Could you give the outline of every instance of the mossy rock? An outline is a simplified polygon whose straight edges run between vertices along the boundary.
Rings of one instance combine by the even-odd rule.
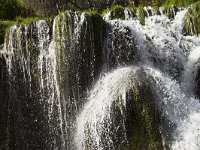
[[[147,16],[146,12],[144,10],[143,6],[141,5],[137,7],[131,7],[133,6],[125,7],[124,7],[120,5],[115,5],[111,7],[111,9],[108,8],[103,11],[101,15],[101,16],[105,16],[106,13],[110,12],[110,14],[109,19],[113,20],[115,19],[119,19],[123,20],[128,19],[125,17],[131,18],[135,17],[139,19],[142,24],[144,24],[145,20],[145,16]],[[128,13],[127,15],[129,16],[126,16],[126,13],[127,13]],[[124,12],[126,11],[128,12]]]
[[[106,9],[102,12],[102,16],[103,16],[107,13],[109,12],[110,14],[109,18],[110,17],[109,19],[113,20],[116,19],[120,19],[124,20],[125,18],[125,13],[124,12],[125,8],[120,5],[114,5],[114,7],[113,5],[111,9],[106,8],[108,9]]]
[[[29,24],[34,23],[39,20],[44,20],[48,22],[50,26],[51,18],[38,17],[34,16],[36,17],[30,17],[24,18],[19,16],[14,19],[16,20],[10,21],[0,21],[0,44],[3,44],[7,33],[8,33],[11,26],[15,25],[23,27],[25,25]]]
[[[6,33],[9,29],[9,27],[15,23],[14,21],[0,21],[0,44],[3,44],[4,42],[5,35]]]
[[[11,65],[9,75],[9,89],[12,89],[13,92],[9,91],[9,127],[6,132],[9,132],[9,145],[10,149],[23,149],[24,145],[26,145],[26,149],[57,149],[54,147],[58,146],[60,150],[62,145],[59,140],[57,140],[60,135],[61,134],[57,135],[59,129],[57,120],[53,116],[50,122],[50,120],[47,114],[48,110],[47,106],[48,94],[42,94],[41,89],[41,76],[40,69],[38,65],[40,55],[42,51],[47,51],[51,36],[50,30],[47,24],[44,20],[38,21],[29,18],[26,22],[19,20],[19,24],[13,27],[11,31],[9,40],[13,40],[8,44],[6,39],[6,50],[9,54],[7,59],[11,60]],[[45,40],[41,49],[40,45],[41,41],[41,36],[43,36]],[[57,108],[54,104],[54,111],[57,116]],[[46,75],[46,69],[43,70],[43,75]],[[29,69],[22,69],[27,67],[25,66],[29,66]],[[37,29],[41,29],[43,33],[42,33]],[[48,91],[45,86],[44,90]],[[51,122],[53,119],[54,123]],[[48,128],[51,126],[53,128]],[[23,63],[26,62],[26,65]]]
[[[125,19],[124,7],[123,7],[119,5],[116,5],[112,7],[111,12],[111,19]]]
[[[20,16],[25,17],[30,16],[34,14],[32,10],[26,5],[25,4],[23,1],[24,0],[0,0],[0,20],[14,20],[16,16]]]
[[[166,6],[171,6],[171,5],[179,7],[185,7],[189,6],[189,5],[199,1],[200,0],[166,0],[163,5]]]
[[[24,18],[20,16],[18,16],[18,18],[17,16],[15,20],[16,24],[17,24],[21,26],[27,24],[33,23],[39,20],[43,20],[48,21],[51,19],[49,18],[42,17],[36,16],[28,17]]]
[[[152,89],[150,85],[153,79],[144,72],[140,70],[137,72],[140,79],[138,80],[142,80],[142,84],[137,84],[137,86],[127,92],[126,97],[127,97],[126,112],[127,117],[126,121],[127,133],[127,140],[128,140],[127,144],[123,146],[123,150],[144,150],[142,149],[149,150],[153,150],[157,149],[162,150],[164,146],[163,147],[161,135],[159,132],[159,113],[157,108],[156,107],[155,100],[156,98]]]
[[[200,98],[200,60],[198,60],[198,61],[195,66],[196,66],[196,74],[194,74],[195,79],[196,83],[196,86],[195,91],[196,89],[195,93],[198,98]]]
[[[137,9],[137,14],[136,12],[137,16],[137,17],[142,25],[146,24],[145,23],[145,12],[143,6],[139,6]]]
[[[174,19],[176,15],[179,10],[176,6],[163,6],[165,7],[160,7],[159,10],[159,14],[162,14],[166,16],[170,19]]]
[[[97,120],[95,121],[95,132],[93,128],[93,120],[91,122],[85,117],[84,134],[84,143],[85,149],[99,149],[97,148],[105,149],[136,150],[161,150],[165,148],[162,142],[162,137],[159,128],[160,118],[158,109],[155,102],[156,97],[152,88],[151,87],[152,82],[154,82],[152,77],[146,74],[142,69],[138,69],[132,76],[136,76],[136,79],[130,79],[127,77],[125,81],[130,84],[131,81],[135,84],[123,94],[117,96],[114,91],[118,91],[118,87],[111,87],[112,92],[108,92],[114,94],[116,99],[110,104],[110,102],[106,108],[102,108],[105,112],[94,115],[89,116],[94,119],[93,117],[97,115]],[[89,113],[92,108],[87,107]],[[119,87],[123,86],[120,83]],[[91,114],[87,113],[86,112],[87,116]],[[106,98],[110,101],[109,97]],[[97,113],[99,110],[97,107]],[[102,117],[104,116],[110,116],[108,117]],[[99,121],[98,118],[102,118]],[[123,82],[122,80],[118,82]],[[108,113],[106,115],[103,113]]]
[[[88,84],[92,84],[88,81],[90,80],[98,75],[100,69],[102,54],[101,50],[103,41],[103,31],[105,23],[100,15],[96,11],[74,12],[70,11],[66,11],[59,14],[55,19],[55,30],[54,32],[56,44],[57,58],[57,71],[59,79],[61,85],[60,86],[67,91],[72,92],[69,86],[73,85],[73,80],[75,83],[76,79],[73,73],[76,73],[80,75],[80,79],[79,84],[80,82],[82,88],[79,94],[83,92],[81,91],[86,88]],[[90,70],[93,69],[94,73],[92,78],[88,70]],[[92,61],[92,57],[95,57]],[[63,82],[63,80],[67,82]],[[95,67],[91,66],[94,65]],[[79,26],[76,25],[79,24]],[[62,93],[65,94],[65,92]]]
[[[100,15],[95,11],[74,12],[70,11],[65,11],[56,16],[54,24],[54,39],[56,42],[56,59],[57,63],[56,70],[57,74],[58,82],[60,89],[61,97],[67,97],[69,98],[66,102],[64,98],[63,100],[67,109],[65,113],[67,117],[67,121],[72,125],[75,121],[77,110],[79,111],[81,106],[85,101],[85,97],[87,93],[88,88],[92,85],[94,80],[98,78],[102,63],[102,54],[104,27],[104,21]],[[75,127],[70,125],[67,128],[68,131],[73,131]],[[73,138],[71,134],[67,134],[67,139],[71,139]]]
[[[198,2],[194,4],[189,7],[187,13],[185,14],[183,28],[183,34],[187,35],[191,35],[191,36],[195,35],[199,36],[200,32],[200,2]]]

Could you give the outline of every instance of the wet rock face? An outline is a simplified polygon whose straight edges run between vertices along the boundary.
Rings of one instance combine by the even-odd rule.
[[[4,113],[0,115],[2,122],[0,122],[0,145],[8,145],[14,149],[63,149],[76,150],[74,139],[76,125],[75,121],[83,106],[87,100],[88,91],[94,86],[94,82],[98,79],[102,71],[109,72],[117,67],[136,64],[140,61],[136,39],[138,37],[129,26],[124,26],[119,20],[126,20],[125,8],[119,7],[111,11],[111,20],[106,22],[97,13],[91,12],[82,13],[78,12],[68,12],[60,13],[55,19],[53,25],[46,21],[42,20],[19,26],[13,26],[8,37],[5,44],[8,57],[0,58],[0,93],[1,107]],[[144,70],[140,69],[129,78],[124,77],[122,85],[113,86],[108,89],[109,95],[116,91],[115,96],[108,100],[112,102],[105,111],[107,116],[97,123],[96,127],[104,130],[97,130],[100,144],[93,139],[94,131],[91,122],[87,122],[84,127],[85,140],[84,143],[86,149],[98,149],[98,148],[120,150],[163,149],[162,140],[163,135],[160,132],[159,125],[162,120],[156,106],[155,100],[156,100],[155,92],[152,87],[154,80]],[[131,17],[136,18],[143,22],[145,17],[150,16],[155,12],[146,8],[140,7],[141,14],[137,15],[137,10],[129,11]],[[160,58],[158,54],[151,51],[152,55],[151,60],[155,66],[164,68],[164,64],[171,70],[164,58]],[[154,41],[146,35],[145,45],[150,49],[157,48],[150,44]],[[167,14],[169,18],[173,18],[175,15],[171,9]],[[175,57],[169,57],[169,64],[174,65]],[[124,84],[132,83],[127,89],[123,89]],[[116,74],[116,78],[125,72],[122,70]],[[7,138],[5,134],[9,135],[7,142],[9,143],[4,144],[5,139]],[[176,65],[181,68],[174,69],[180,72],[182,66]],[[93,109],[96,114],[97,104]],[[106,82],[109,87],[112,82]],[[104,93],[97,97],[99,98],[103,97]],[[163,124],[163,130],[168,129]],[[6,82],[9,81],[9,89]],[[6,95],[10,95],[9,99]]]
[[[84,97],[95,79],[97,78],[101,69],[102,61],[102,51],[104,24],[103,20],[98,14],[90,13],[87,14],[66,12],[56,17],[53,25],[46,21],[42,20],[31,22],[25,25],[12,26],[9,33],[6,38],[4,52],[7,56],[5,60],[0,59],[0,67],[1,75],[0,84],[1,92],[5,92],[0,96],[2,110],[7,113],[0,116],[2,120],[0,133],[2,133],[0,138],[1,146],[4,141],[4,131],[8,135],[6,145],[14,149],[73,149],[73,133],[75,117],[84,101]],[[10,87],[6,89],[4,81],[9,81]],[[6,120],[5,116],[9,117],[8,121]],[[9,95],[9,99],[5,98]],[[6,71],[8,76],[5,76]]]
[[[173,6],[166,6],[164,7],[160,7],[159,12],[161,14],[165,15],[170,19],[174,19],[176,15],[179,10],[177,7]]]
[[[134,40],[135,40],[133,36],[132,38],[132,33],[130,28],[128,27],[123,27],[116,21],[112,21],[114,22],[107,23],[106,27],[106,31],[104,43],[103,52],[103,64],[104,70],[108,71],[120,65],[121,66],[125,66],[129,64],[136,63],[138,62],[139,56]]]
[[[86,104],[86,108],[80,116],[78,120],[81,125],[81,123],[85,124],[77,129],[85,134],[79,136],[83,136],[84,140],[80,140],[81,149],[107,149],[107,148],[115,150],[138,150],[145,149],[149,150],[156,149],[163,149],[162,139],[159,130],[160,117],[157,108],[156,108],[154,91],[151,87],[152,78],[147,75],[144,71],[139,69],[134,73],[124,70],[126,73],[126,83],[124,83],[123,78],[120,74],[119,81],[117,82],[118,86],[114,87],[108,85],[106,86],[104,87],[104,84],[109,84],[103,81],[108,79],[106,78],[111,78],[115,83],[115,75],[114,75],[117,71],[112,74],[111,77],[106,77],[99,83],[94,87],[98,88],[92,90],[97,91],[96,95],[99,95],[103,90],[107,91],[108,90],[109,96],[105,94],[105,101],[103,98],[99,98],[95,99],[95,95],[90,95],[90,102]],[[126,84],[131,84],[124,88],[128,91],[124,91],[118,90],[125,87],[121,85]],[[95,102],[100,106],[95,107],[96,112],[92,111],[92,106],[95,106]],[[109,89],[103,89],[101,89],[108,86]],[[85,115],[84,121],[83,118],[81,118]],[[110,88],[113,90],[109,92]],[[128,76],[130,72],[131,76]],[[103,104],[100,104],[102,100]]]
[[[195,35],[199,36],[200,32],[200,16],[199,18],[200,10],[200,2],[198,2],[194,4],[189,7],[187,13],[186,13],[184,18],[183,33],[186,35]]]
[[[145,149],[149,150],[154,149],[163,149],[162,141],[161,140],[161,136],[159,132],[159,114],[157,109],[156,111],[155,100],[155,96],[153,91],[151,91],[151,87],[148,85],[148,81],[142,80],[145,82],[126,92],[126,106],[123,108],[125,111],[126,116],[125,121],[125,125],[126,129],[125,134],[126,134],[127,142],[123,142],[125,138],[120,137],[124,131],[123,130],[123,120],[119,118],[123,118],[122,114],[121,114],[119,106],[117,102],[113,104],[113,111],[112,115],[113,117],[113,121],[111,126],[111,130],[113,130],[114,134],[113,139],[116,146],[117,144],[118,149],[132,150],[133,149],[138,150]],[[120,102],[120,98],[119,96],[119,100]]]
[[[55,20],[56,23],[55,28],[55,35],[57,55],[57,62],[58,66],[57,67],[58,77],[59,83],[63,92],[61,92],[68,102],[71,101],[72,103],[76,99],[78,107],[79,107],[83,100],[83,98],[86,93],[87,89],[91,86],[93,82],[98,76],[101,69],[102,61],[102,52],[101,50],[103,46],[103,33],[104,23],[102,19],[99,15],[86,14],[66,12],[58,16]],[[77,110],[71,111],[76,112]]]
[[[195,80],[197,83],[196,87],[196,91],[195,92],[197,93],[195,93],[199,99],[200,97],[200,68],[198,67],[196,75],[196,80]]]
[[[40,40],[38,37],[38,29],[36,23],[32,23],[20,27],[14,26],[11,28],[9,36],[6,42],[6,50],[9,54],[6,60],[6,63],[9,76],[9,82],[10,86],[9,93],[9,101],[8,99],[9,107],[9,122],[7,125],[8,129],[7,134],[9,135],[8,140],[9,147],[13,149],[36,149],[41,148],[43,149],[52,147],[50,145],[51,141],[48,137],[51,132],[47,125],[48,123],[45,106],[46,105],[42,99],[42,95],[40,89],[40,73],[38,66],[38,58],[40,51],[39,44]],[[48,38],[45,42],[48,43]],[[47,30],[46,34],[49,34]]]
[[[73,134],[71,134],[75,127],[76,114],[80,111],[80,109],[84,103],[87,92],[93,84],[93,83],[98,77],[101,70],[102,62],[103,33],[104,31],[104,21],[99,15],[95,14],[85,14],[77,13],[67,12],[63,13],[56,17],[55,22],[55,35],[57,58],[57,73],[58,81],[61,91],[61,96],[64,100],[66,109],[67,109],[65,113],[67,122],[66,122],[69,133],[68,135],[68,139],[72,139]],[[73,140],[70,140],[70,145],[72,145]]]
[[[0,146],[2,149],[6,149],[7,145],[6,141],[7,139],[8,134],[7,133],[8,114],[8,106],[9,108],[8,101],[8,88],[9,90],[8,81],[8,74],[6,66],[6,62],[5,61],[4,56],[0,56],[0,105],[1,109],[0,118]]]

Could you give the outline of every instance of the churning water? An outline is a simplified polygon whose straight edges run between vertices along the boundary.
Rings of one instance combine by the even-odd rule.
[[[94,86],[88,97],[88,101],[77,119],[77,125],[76,142],[78,150],[83,150],[88,148],[88,144],[91,149],[104,149],[101,137],[104,136],[110,146],[108,149],[117,149],[114,145],[108,130],[112,119],[110,115],[113,101],[117,101],[119,96],[121,95],[121,105],[126,106],[126,92],[136,85],[138,81],[136,73],[139,68],[143,68],[146,74],[151,75],[156,82],[156,86],[153,87],[158,98],[156,102],[163,116],[167,117],[170,121],[171,124],[175,124],[176,129],[172,132],[173,140],[171,143],[170,149],[177,150],[189,150],[187,149],[196,150],[200,149],[200,106],[199,99],[196,99],[195,92],[196,85],[195,81],[197,73],[200,56],[200,38],[195,36],[184,36],[182,33],[182,28],[183,18],[187,10],[182,10],[178,12],[174,19],[170,19],[163,15],[156,15],[150,16],[145,19],[145,25],[141,25],[138,20],[128,15],[128,10],[125,10],[126,18],[125,20],[110,20],[109,17],[110,13],[107,13],[104,18],[110,27],[109,35],[112,37],[108,43],[112,50],[112,53],[117,53],[117,49],[114,41],[116,37],[115,31],[117,30],[120,34],[126,35],[128,45],[134,45],[134,46],[127,55],[136,50],[139,55],[139,63],[132,66],[129,62],[129,67],[120,68],[104,75]],[[105,55],[110,55],[111,51],[106,49]],[[121,112],[125,119],[125,112],[121,106]],[[94,141],[93,143],[87,143],[88,139]],[[119,45],[122,50],[124,45]],[[126,135],[124,135],[124,140],[126,139]],[[106,56],[103,58],[107,58],[110,56]],[[89,131],[85,130],[89,127]],[[123,130],[126,130],[125,125]],[[105,62],[109,60],[104,60]]]

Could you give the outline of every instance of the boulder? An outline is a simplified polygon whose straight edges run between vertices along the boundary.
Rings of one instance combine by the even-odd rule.
[[[130,67],[124,68],[118,69],[109,74],[103,78],[94,86],[95,88],[91,91],[91,95],[89,97],[89,101],[84,108],[77,121],[77,125],[78,125],[76,138],[77,142],[77,148],[88,149],[92,149],[133,150],[139,150],[143,149],[147,150],[160,149],[164,149],[164,146],[162,142],[162,137],[159,126],[160,121],[160,115],[155,102],[156,97],[152,88],[151,87],[153,80],[153,78],[148,75],[141,69]]]

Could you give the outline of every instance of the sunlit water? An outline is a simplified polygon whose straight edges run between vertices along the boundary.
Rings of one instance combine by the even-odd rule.
[[[183,10],[177,13],[174,19],[170,19],[163,15],[158,16],[154,15],[146,18],[144,26],[140,24],[138,20],[129,15],[129,11],[125,10],[126,20],[110,20],[109,17],[110,13],[107,13],[104,18],[111,27],[110,35],[116,30],[118,30],[118,32],[126,34],[130,30],[132,35],[128,35],[130,40],[130,45],[135,44],[136,49],[131,50],[139,52],[139,60],[138,67],[127,67],[118,69],[110,73],[108,73],[98,81],[88,96],[88,101],[77,119],[77,130],[76,137],[77,149],[82,150],[87,149],[85,143],[88,137],[85,132],[86,126],[90,128],[91,139],[95,140],[94,149],[103,149],[101,139],[102,130],[106,130],[103,125],[106,121],[109,125],[109,117],[111,105],[113,101],[117,100],[117,96],[122,95],[123,102],[124,107],[126,102],[126,97],[123,96],[135,84],[134,80],[136,80],[135,73],[138,68],[143,68],[147,74],[153,77],[156,82],[155,90],[159,100],[156,102],[162,112],[163,116],[167,116],[171,123],[176,125],[176,129],[172,132],[173,140],[170,149],[177,150],[196,150],[200,149],[200,132],[199,128],[200,122],[200,106],[199,99],[196,99],[194,94],[196,85],[195,81],[197,70],[197,66],[200,56],[200,38],[195,36],[184,36],[182,33],[182,26],[183,18],[187,10]],[[108,135],[104,135],[110,145],[110,149],[115,149],[111,139]],[[104,58],[109,58],[109,51],[106,51]],[[115,45],[111,44],[112,50],[115,51]]]
[[[76,58],[72,59],[78,61],[74,65],[75,78],[74,89],[73,94],[77,94],[81,88],[79,72],[81,59],[88,59],[77,56],[82,50],[79,42],[83,25],[88,23],[84,13],[81,15],[68,13],[68,19],[65,15],[61,16],[63,21],[60,27],[60,17],[55,18],[52,29],[52,36],[50,33],[50,27],[46,21],[36,21],[34,25],[34,35],[36,39],[27,40],[30,34],[29,25],[25,25],[23,30],[17,26],[11,27],[8,39],[5,40],[4,49],[7,53],[6,60],[10,83],[16,83],[18,73],[15,67],[19,67],[20,72],[23,76],[22,78],[26,87],[24,93],[28,98],[32,99],[33,78],[37,78],[39,83],[38,98],[38,102],[47,116],[45,116],[47,121],[46,127],[50,133],[48,133],[47,141],[52,149],[70,149],[74,143],[72,138],[74,138],[76,150],[96,149],[101,150],[105,149],[105,144],[108,145],[107,149],[116,150],[115,144],[111,137],[113,133],[110,133],[112,103],[117,102],[120,106],[120,110],[122,126],[122,131],[126,130],[125,122],[126,92],[133,88],[138,84],[143,83],[139,79],[137,72],[142,69],[145,74],[153,78],[152,88],[157,96],[156,103],[162,115],[169,120],[169,128],[173,126],[172,140],[170,148],[174,150],[200,150],[200,105],[199,100],[195,94],[196,85],[195,81],[199,67],[200,51],[200,38],[195,36],[183,36],[182,29],[183,18],[187,10],[182,10],[178,12],[174,19],[170,19],[163,15],[157,15],[150,6],[149,8],[145,8],[148,17],[145,18],[145,25],[142,25],[131,13],[130,9],[125,9],[125,20],[111,20],[109,11],[104,17],[106,24],[106,38],[102,52],[102,67],[104,72],[88,94],[87,101],[77,117],[76,124],[73,117],[79,112],[78,108],[79,94],[77,99],[71,95],[66,96],[61,92],[57,70],[59,60],[57,51],[70,45],[68,51],[73,53]],[[95,61],[96,57],[93,50],[91,52],[90,64],[88,64],[90,81],[94,80]],[[35,51],[30,51],[29,41],[38,52],[38,59],[36,59],[36,64],[30,64],[32,58]],[[17,96],[16,90],[20,89],[15,84],[14,90],[10,91],[11,100],[9,102],[10,107]],[[37,68],[37,74],[32,74],[32,70],[31,65]],[[68,29],[67,18],[72,28]],[[126,135],[123,131],[123,140],[126,141]],[[93,40],[93,34],[91,31],[90,40]],[[95,49],[93,43],[91,42],[91,49]],[[60,44],[55,40],[61,40]],[[92,143],[85,143],[92,140]],[[65,42],[69,40],[70,44]],[[68,65],[69,61],[64,64]],[[103,135],[104,141],[101,140]],[[120,97],[120,101],[116,100]],[[77,112],[69,112],[73,110]],[[39,121],[36,118],[35,122]]]

